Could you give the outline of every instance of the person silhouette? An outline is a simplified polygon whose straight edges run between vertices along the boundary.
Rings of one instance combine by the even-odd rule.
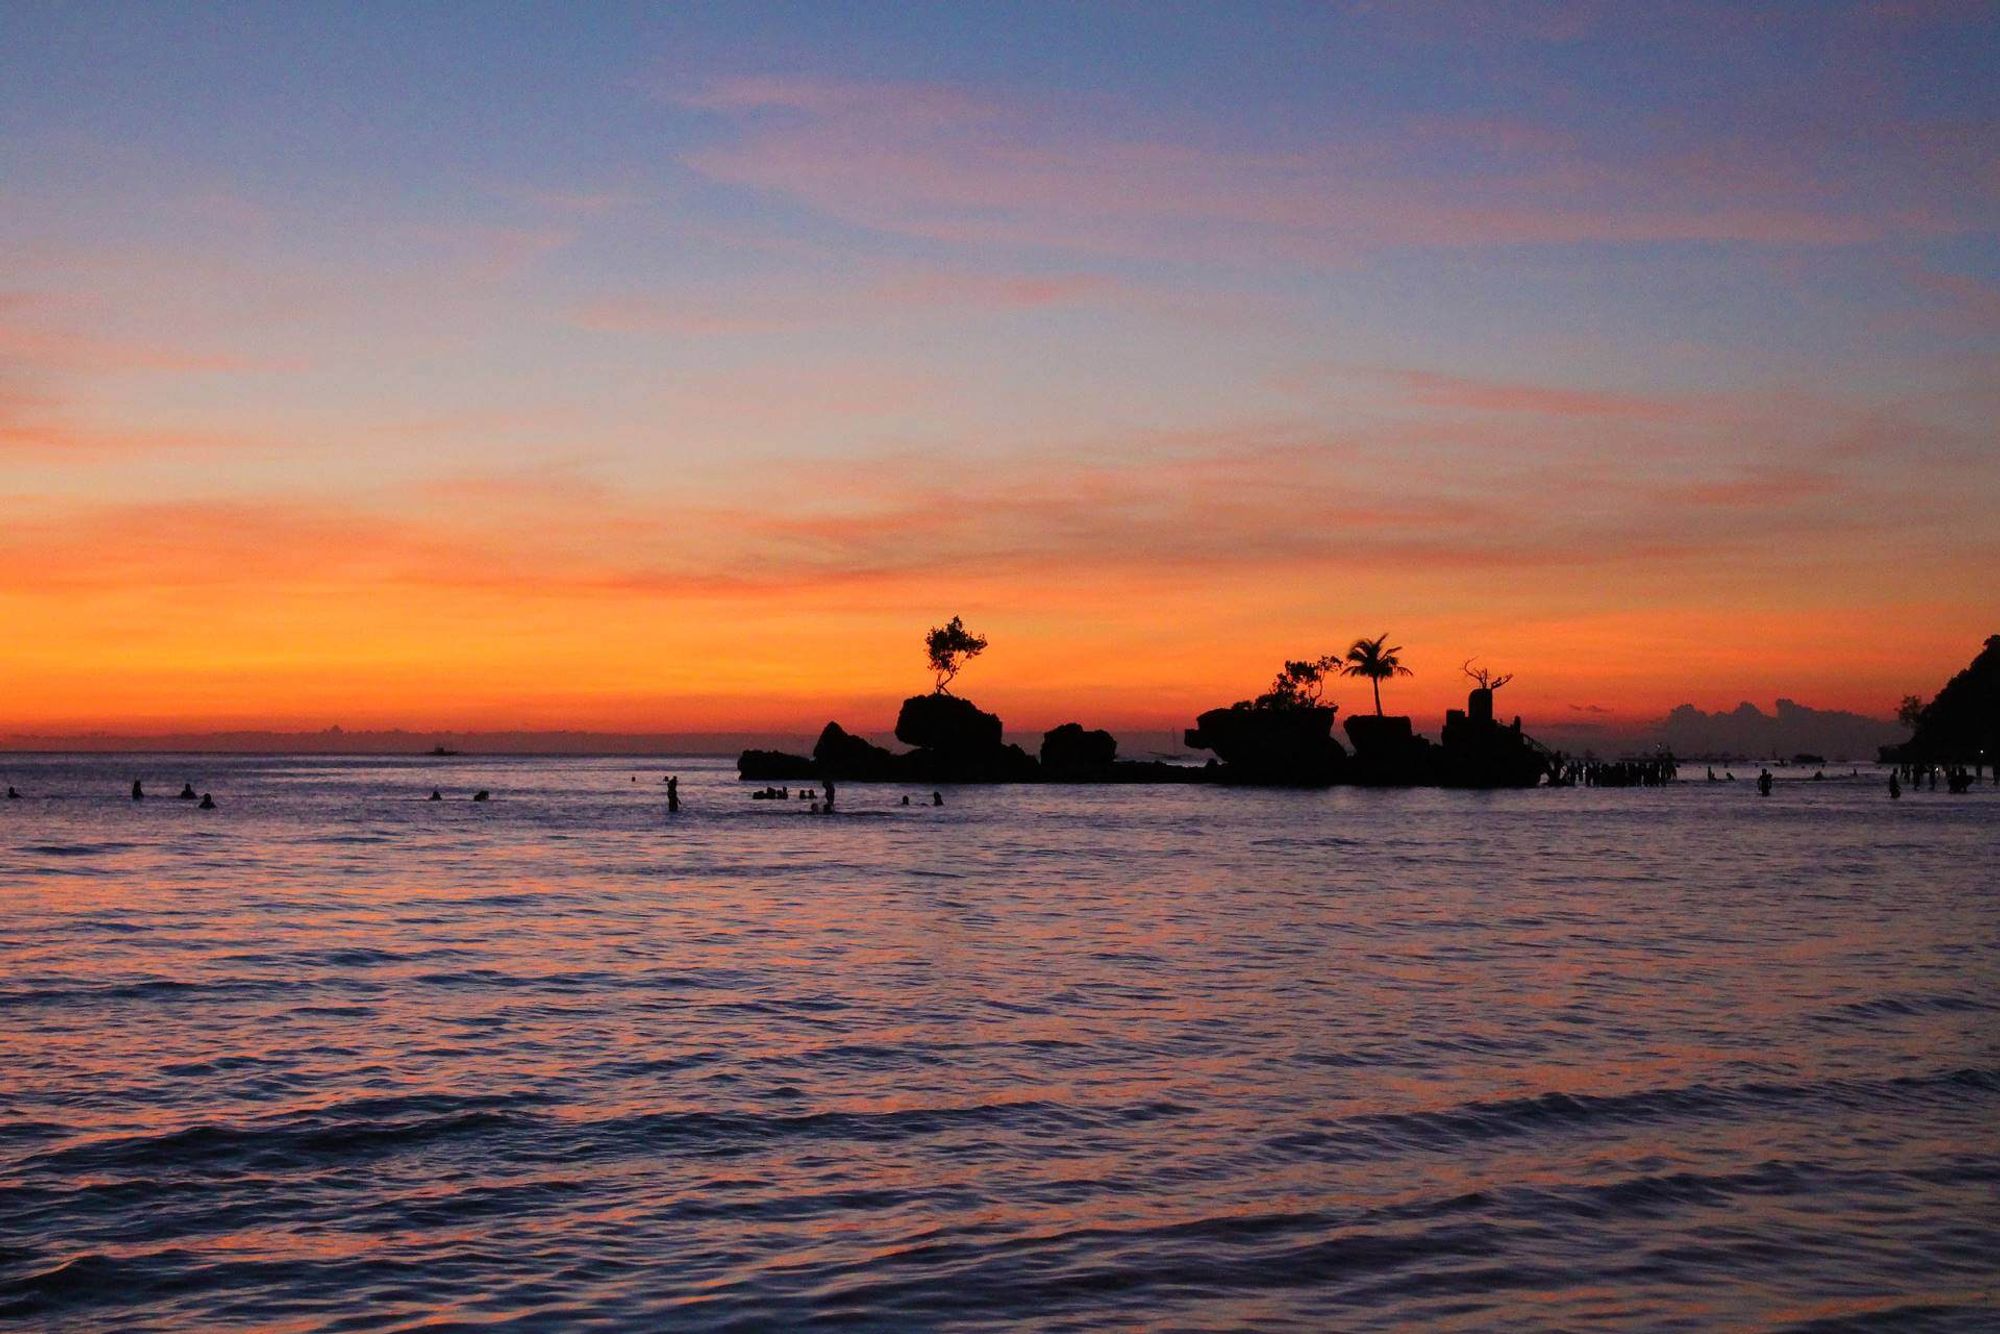
[[[131,791],[131,798],[136,801],[144,799],[144,795],[142,784],[140,780],[135,779],[132,784]]]
[[[17,800],[21,799],[21,794],[11,785],[9,785],[6,792],[6,799],[11,800]]]
[[[489,800],[489,792],[484,789],[476,791],[471,800],[474,802],[485,802]]]
[[[185,800],[195,800],[197,795],[193,789],[191,783],[185,783],[183,789],[178,795],[178,799]]]
[[[667,790],[668,808],[669,813],[676,813],[680,808],[680,801],[678,795],[678,781],[677,776],[670,776],[666,781]]]
[[[1888,784],[1889,794],[1892,799],[1900,798],[1903,792],[1896,773],[1892,772],[1889,777]]]
[[[216,804],[211,794],[203,793],[198,804],[198,809],[205,810],[212,810],[216,808]]]
[[[427,800],[433,802],[442,801],[441,790],[434,788],[432,793]]]
[[[833,782],[829,779],[822,779],[821,783],[824,794],[824,813],[832,813],[834,809],[836,792]]]
[[[910,797],[906,794],[902,796],[900,804],[904,807],[911,806]]]
[[[1760,773],[1757,783],[1757,789],[1760,796],[1767,797],[1771,794],[1773,783],[1773,777],[1768,769],[1764,769]]]
[[[944,805],[940,791],[933,791],[932,796],[931,805],[934,807],[941,807]]]

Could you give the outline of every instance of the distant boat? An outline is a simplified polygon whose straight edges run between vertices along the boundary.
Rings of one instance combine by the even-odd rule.
[[[435,757],[443,757],[456,756],[461,753],[456,750],[448,748],[442,745],[438,745],[431,749],[428,754]]]

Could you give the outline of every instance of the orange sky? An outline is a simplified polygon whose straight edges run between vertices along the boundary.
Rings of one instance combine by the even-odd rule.
[[[994,641],[961,686],[1023,731],[1063,721],[1163,729],[1264,687],[1276,665],[1386,630],[1417,674],[1388,695],[1427,728],[1462,697],[1465,658],[1517,674],[1505,698],[1530,721],[1642,723],[1685,701],[1712,708],[1779,697],[1886,716],[1905,692],[1930,693],[1999,625],[1995,96],[1963,63],[1986,19],[1832,5],[1810,18],[1713,14],[1731,43],[1630,10],[1558,25],[1303,11],[1283,41],[1204,14],[1043,15],[1030,59],[961,12],[777,44],[708,12],[564,26],[525,12],[468,29],[332,16],[304,35],[279,16],[64,23],[16,12],[0,40],[0,734],[259,727],[810,731],[830,716],[881,730],[904,695],[926,687],[921,634],[955,613]]]

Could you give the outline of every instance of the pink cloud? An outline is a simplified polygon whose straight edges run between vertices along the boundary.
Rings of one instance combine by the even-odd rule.
[[[681,100],[734,118],[734,140],[690,154],[688,164],[719,181],[785,195],[850,223],[932,239],[1183,258],[1273,254],[1328,262],[1399,245],[1454,247],[1582,242],[1719,241],[1840,246],[1892,236],[1945,234],[1973,224],[1960,188],[1926,176],[1909,151],[1870,154],[1867,179],[1854,176],[1852,159],[1831,151],[1809,156],[1783,139],[1656,151],[1638,159],[1584,148],[1570,132],[1518,119],[1426,119],[1391,128],[1340,131],[1306,146],[1274,151],[1168,140],[1147,128],[1123,129],[1118,108],[1059,108],[963,95],[928,86],[739,80]],[[1434,160],[1441,141],[1456,155],[1446,172]],[[1891,179],[1929,188],[1884,190]]]
[[[762,284],[734,292],[692,292],[678,297],[625,295],[589,301],[572,312],[575,324],[597,332],[649,333],[697,336],[769,333],[970,313],[1001,313],[1083,305],[1136,304],[1153,299],[1127,284],[1102,275],[1075,272],[1046,274],[1000,273],[933,267],[895,269],[875,276],[828,284],[805,277],[780,284]]]
[[[81,312],[68,303],[22,293],[0,293],[0,369],[75,373],[159,372],[166,373],[224,373],[268,368],[268,364],[230,353],[197,350],[175,345],[93,333],[76,326]]]
[[[1407,392],[1411,401],[1422,406],[1481,412],[1529,413],[1552,416],[1660,419],[1683,415],[1686,405],[1655,397],[1531,384],[1483,380],[1414,369],[1383,369],[1375,374]]]

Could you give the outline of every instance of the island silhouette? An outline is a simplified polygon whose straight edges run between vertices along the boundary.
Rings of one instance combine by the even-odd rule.
[[[1285,661],[1264,693],[1201,713],[1184,735],[1187,746],[1213,754],[1205,766],[1119,759],[1114,735],[1070,721],[1044,733],[1038,756],[1005,741],[1002,719],[951,692],[951,684],[988,643],[955,617],[925,635],[926,662],[934,674],[933,691],[903,700],[893,733],[909,750],[894,752],[829,721],[809,755],[750,748],[739,755],[738,772],[743,780],[957,783],[1213,783],[1317,787],[1348,783],[1373,786],[1526,787],[1563,779],[1565,758],[1524,734],[1519,717],[1503,725],[1494,713],[1494,693],[1513,679],[1468,662],[1461,669],[1472,683],[1465,709],[1449,711],[1438,743],[1416,733],[1409,718],[1381,712],[1381,682],[1411,673],[1385,635],[1355,640],[1345,654]],[[1334,674],[1370,680],[1377,712],[1345,720],[1346,748],[1332,734],[1338,706],[1324,699],[1325,682]]]

